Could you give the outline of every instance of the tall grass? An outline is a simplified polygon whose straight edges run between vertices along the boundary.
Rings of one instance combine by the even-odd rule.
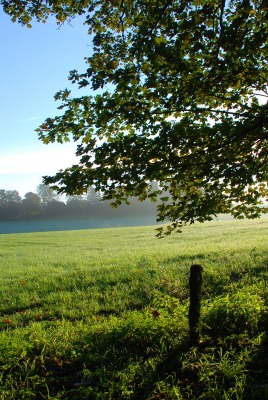
[[[267,272],[268,268],[267,241],[268,218],[255,221],[237,221],[213,222],[185,228],[182,234],[156,240],[154,227],[141,227],[4,235],[0,235],[0,277],[1,281],[0,306],[0,400],[23,399],[140,399],[263,399],[268,389],[267,339]],[[202,340],[199,347],[190,347],[188,339],[188,316],[189,298],[188,289],[189,269],[194,262],[204,267],[202,296],[201,335]]]

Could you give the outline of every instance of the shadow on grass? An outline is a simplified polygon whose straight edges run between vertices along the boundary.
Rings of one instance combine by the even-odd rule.
[[[57,366],[53,363],[46,366],[50,374],[48,382],[52,393],[56,394],[65,391],[64,399],[129,399],[133,400],[150,399],[174,399],[171,388],[174,383],[181,368],[181,356],[188,348],[188,339],[184,327],[179,322],[177,328],[174,321],[169,324],[167,319],[148,317],[136,314],[131,320],[122,320],[113,326],[106,324],[100,324],[98,329],[81,339],[81,342],[73,344],[79,354],[73,367],[63,363]]]
[[[199,348],[191,348],[186,334],[182,335],[181,332],[174,332],[173,337],[164,337],[156,331],[146,335],[142,326],[138,328],[127,324],[109,331],[101,330],[85,337],[81,345],[81,354],[75,363],[62,362],[62,365],[55,366],[50,369],[50,378],[47,382],[54,397],[61,399],[76,400],[96,399],[147,400],[157,400],[161,399],[172,400],[181,398],[206,399],[219,399],[224,398],[239,400],[266,400],[265,391],[267,386],[268,368],[268,339],[266,335],[245,368],[246,378],[240,391],[235,388],[235,378],[226,374],[223,369],[224,360],[229,361],[228,367],[232,368],[233,360],[228,358],[229,350],[227,346],[219,356],[219,342],[212,340],[201,344]],[[239,354],[241,348],[233,352]],[[61,398],[59,393],[64,393]]]
[[[256,352],[252,357],[251,362],[247,366],[247,375],[244,394],[241,400],[267,400],[268,396],[268,336],[266,333],[262,339],[261,343]]]

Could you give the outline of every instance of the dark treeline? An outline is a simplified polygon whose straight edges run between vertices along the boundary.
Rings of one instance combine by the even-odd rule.
[[[95,218],[118,217],[152,215],[156,215],[156,205],[148,200],[140,202],[135,198],[130,200],[130,205],[124,204],[117,208],[112,208],[109,201],[102,201],[100,194],[95,192],[94,188],[89,188],[86,194],[82,195],[67,196],[64,200],[57,193],[47,186],[41,184],[37,186],[37,192],[27,192],[23,199],[17,190],[8,190],[0,189],[0,220],[4,221],[13,220],[41,219],[66,218]]]

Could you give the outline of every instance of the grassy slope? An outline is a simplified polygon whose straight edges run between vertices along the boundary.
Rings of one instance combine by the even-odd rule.
[[[0,276],[1,282],[0,305],[0,399],[159,399],[263,399],[267,381],[266,338],[264,334],[267,329],[267,238],[268,218],[258,221],[237,221],[215,222],[187,227],[182,234],[157,241],[153,227],[143,227],[6,235],[0,237]],[[190,348],[187,341],[188,283],[189,266],[199,262],[204,268],[202,315],[201,327],[203,340],[199,348]]]

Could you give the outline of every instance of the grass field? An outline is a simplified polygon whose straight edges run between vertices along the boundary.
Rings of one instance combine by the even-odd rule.
[[[170,236],[160,240],[156,239],[154,227],[141,227],[4,235],[0,236],[0,400],[33,399],[96,399],[113,400],[238,399],[268,399],[268,289],[267,285],[268,269],[268,217],[257,221],[223,221],[190,226],[184,229],[182,234]],[[203,265],[202,313],[200,325],[201,339],[199,347],[191,347],[188,340],[189,270],[193,262]]]

